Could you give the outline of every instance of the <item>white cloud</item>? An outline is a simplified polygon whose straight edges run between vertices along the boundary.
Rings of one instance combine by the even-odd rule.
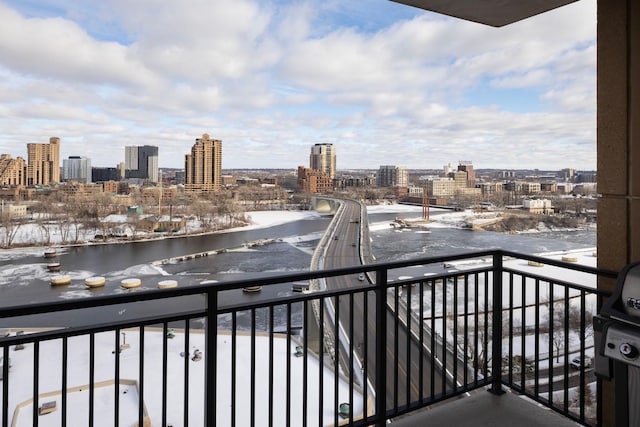
[[[3,101],[0,123],[0,151],[19,155],[18,141],[46,140],[52,134],[63,138],[63,155],[88,155],[96,166],[114,165],[123,159],[123,150],[104,148],[114,140],[118,145],[152,143],[160,146],[160,166],[182,167],[182,159],[195,138],[206,132],[224,140],[224,167],[292,167],[308,163],[309,146],[318,142],[335,142],[338,153],[338,167],[378,167],[382,162],[429,168],[459,160],[460,156],[474,161],[476,167],[516,167],[520,160],[523,166],[595,168],[595,0],[587,0],[499,29],[422,12],[374,29],[368,21],[362,28],[342,23],[371,14],[373,22],[381,22],[379,9],[404,11],[402,4],[366,2],[369,11],[349,2],[341,12],[341,2],[267,2],[248,0],[186,0],[179,3],[169,0],[112,0],[96,8],[60,0],[50,0],[48,10],[21,9],[18,1],[0,3],[0,95]],[[569,166],[565,150],[577,148]],[[490,100],[478,98],[488,92]],[[517,98],[518,109],[510,110]],[[418,157],[412,149],[426,154]]]

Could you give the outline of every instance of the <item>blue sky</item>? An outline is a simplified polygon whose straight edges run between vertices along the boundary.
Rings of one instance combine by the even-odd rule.
[[[595,124],[596,17],[594,0],[585,0],[499,29],[433,14],[385,0],[282,0],[264,1],[242,0],[114,0],[94,1],[58,0],[0,0],[0,153],[26,157],[26,142],[47,142],[50,135],[62,138],[62,156],[91,157],[93,166],[113,166],[124,160],[124,145],[158,145],[160,167],[183,167],[183,159],[196,138],[205,133],[223,140],[223,168],[292,168],[307,164],[311,144],[335,143],[338,169],[377,168],[385,163],[415,168],[433,168],[470,159],[476,168],[594,169],[596,161]]]

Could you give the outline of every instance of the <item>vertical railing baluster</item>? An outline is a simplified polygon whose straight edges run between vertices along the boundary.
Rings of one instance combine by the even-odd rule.
[[[435,372],[437,350],[436,333],[436,303],[437,281],[433,279],[431,289],[431,294],[430,325],[430,332],[431,336],[430,343],[431,352],[430,363],[430,400],[435,399],[435,382],[436,370]],[[443,282],[445,278],[440,281]]]
[[[271,427],[274,425],[274,389],[273,385],[275,377],[274,373],[274,312],[273,307],[269,307],[269,312],[269,368],[268,401],[268,425]]]
[[[540,351],[540,290],[539,292],[540,282],[536,277],[535,282],[534,297],[534,317],[535,319],[534,330],[534,396],[537,398],[539,394],[539,380],[540,366],[539,368],[540,359],[539,355]]]
[[[479,348],[480,342],[480,326],[479,321],[480,317],[479,311],[480,307],[479,300],[479,288],[480,284],[478,280],[474,286],[474,354],[474,385],[478,385],[480,373],[483,368],[480,364],[480,352]],[[486,382],[486,377],[482,379]],[[483,279],[486,280],[486,275]],[[485,361],[482,361],[484,366]]]
[[[308,361],[309,345],[308,338],[309,324],[308,320],[309,312],[309,302],[305,301],[302,305],[303,313],[303,362],[302,409],[302,427],[307,427],[308,405]],[[273,392],[273,388],[272,387],[270,391],[271,396]],[[273,327],[272,323],[271,327]]]
[[[509,272],[509,340],[508,347],[509,345],[508,356],[507,368],[508,374],[508,383],[510,387],[513,387],[513,350],[514,342],[513,338],[514,332],[514,324],[513,320],[514,314],[514,277],[513,273]]]
[[[67,423],[67,398],[68,376],[68,337],[66,336],[62,338],[62,376],[61,399],[61,427],[66,427]]]
[[[554,321],[555,317],[554,308],[555,301],[554,300],[554,289],[555,285],[552,283],[550,283],[549,298],[548,309],[549,344],[548,342],[549,354],[549,366],[548,379],[549,383],[548,398],[547,396],[548,401],[551,406],[553,405],[553,393],[554,389],[553,385],[554,357],[554,342],[555,338],[554,336],[555,332]]]
[[[190,324],[189,319],[185,319],[184,340],[184,388],[183,392],[184,397],[183,402],[183,411],[184,427],[189,425],[189,361],[190,360],[189,355],[190,328]]]
[[[453,334],[452,341],[453,339],[452,352],[452,360],[453,364],[452,371],[452,381],[453,391],[455,394],[458,390],[458,380],[457,382],[458,374],[458,324],[457,326],[458,318],[458,283],[459,275],[454,278],[453,300],[452,305],[452,324]],[[464,276],[466,279],[467,275]]]
[[[363,382],[362,386],[363,390],[363,399],[365,418],[367,418],[369,414],[368,407],[368,388],[369,359],[369,350],[368,346],[369,340],[368,328],[369,322],[369,292],[365,290],[363,299],[364,301],[364,310],[362,322],[363,322],[363,334],[364,338],[363,343],[363,353],[362,357],[363,369]]]
[[[494,309],[495,305],[494,302],[490,304],[489,295],[489,286],[490,280],[489,280],[488,272],[485,273],[484,288],[484,306],[483,315],[484,319],[483,324],[483,344],[484,354],[488,356],[490,351],[489,348],[489,340],[495,326],[494,318],[492,312],[491,321],[491,334],[489,327],[490,320],[489,319],[489,313]],[[493,371],[493,366],[489,367],[489,362],[487,359],[484,365],[484,374],[485,378],[489,378],[489,370]],[[496,291],[492,283],[492,294]],[[491,299],[493,299],[494,295],[492,295]],[[492,364],[496,362],[492,360]]]
[[[492,302],[493,306],[492,321],[492,381],[491,392],[495,394],[501,394],[505,392],[502,389],[502,371],[501,367],[502,357],[502,302],[503,282],[502,278],[503,268],[503,260],[501,252],[493,255],[493,293]]]
[[[420,382],[419,380],[418,400],[421,405],[423,403],[424,395],[424,330],[425,330],[423,318],[424,308],[424,281],[421,280],[419,283],[419,309],[418,322],[420,334],[419,335],[419,349],[418,358],[419,362],[418,369]]]
[[[237,422],[237,397],[236,399],[237,391],[237,361],[238,357],[237,350],[237,312],[233,311],[231,314],[232,319],[231,344],[231,403],[230,407],[231,427],[235,427]]]
[[[2,394],[2,427],[9,427],[8,421],[9,411],[9,407],[8,403],[9,399],[8,394],[9,396],[9,345],[4,345],[3,349],[2,384],[3,393]]]
[[[387,327],[387,300],[386,296],[387,284],[387,270],[376,270],[376,348],[375,364],[376,400],[376,427],[386,427],[386,403],[387,395],[386,372],[386,349]]]
[[[95,335],[93,332],[89,334],[89,347],[90,345],[89,362],[89,418],[88,423],[90,427],[94,426],[94,413],[95,391]],[[118,349],[114,349],[114,351],[118,352]]]
[[[447,324],[446,324],[448,312],[447,305],[447,286],[446,284],[450,277],[443,281],[442,304],[442,332],[441,336],[442,340],[441,344],[442,350],[441,382],[441,390],[442,396],[445,396],[447,391]]]
[[[205,384],[205,422],[208,427],[215,427],[217,419],[217,329],[218,291],[214,288],[209,288],[207,294],[207,301],[206,338],[205,353],[206,359]]]
[[[468,368],[469,364],[468,355],[468,340],[469,336],[468,321],[468,298],[469,276],[465,274],[464,279],[464,293],[463,291],[464,306],[463,317],[464,315],[463,326],[463,350],[464,354],[463,361],[464,359],[463,374],[463,388],[468,390]],[[474,276],[474,281],[478,280],[477,272]]]
[[[584,422],[585,418],[585,399],[586,387],[588,387],[585,376],[586,374],[585,370],[586,366],[585,345],[586,319],[586,306],[585,291],[580,291],[580,328],[579,332],[580,340],[580,361],[581,359],[579,378],[580,376],[580,383],[579,388],[580,392],[579,405],[579,416],[580,422]]]
[[[393,384],[393,411],[397,413],[399,404],[399,368],[400,363],[399,356],[399,303],[401,287],[395,285],[394,289],[393,328],[394,332],[393,334],[394,338],[393,365],[394,369]]]
[[[167,409],[168,401],[167,397],[168,381],[168,341],[167,337],[168,331],[168,326],[167,322],[163,322],[162,333],[162,399],[162,424],[163,426],[167,425]]]
[[[569,287],[565,285],[564,306],[564,376],[564,413],[567,414],[569,410],[569,331],[569,314],[570,308]]]
[[[318,351],[319,353],[318,358],[319,362],[318,365],[319,389],[318,398],[319,402],[318,409],[319,407],[318,413],[319,421],[318,425],[323,426],[324,424],[323,416],[324,410],[324,371],[323,367],[324,355],[324,342],[325,326],[324,324],[326,297],[321,297],[319,303],[319,347]]]
[[[286,426],[289,427],[291,426],[291,383],[292,379],[291,368],[291,359],[292,355],[291,348],[291,332],[292,334],[291,323],[292,319],[291,314],[291,303],[287,303],[286,308],[286,332],[287,330],[286,339],[286,355],[287,353],[286,362]]]
[[[145,374],[144,376],[145,361],[144,356],[145,358],[145,327],[140,325],[139,330],[139,355],[138,353],[139,361],[139,377],[138,386],[139,390],[138,403],[138,425],[143,427],[144,423],[144,414],[145,406],[144,402],[145,384]],[[188,355],[189,354],[185,353],[185,358],[188,359]]]
[[[119,425],[119,397],[120,369],[120,329],[116,328],[115,333],[115,339],[114,368],[115,372],[114,385],[114,419],[115,425]]]
[[[256,396],[256,376],[257,378],[256,366],[256,308],[251,308],[251,333],[250,356],[250,423],[252,427],[256,426],[256,405],[257,401]],[[291,399],[290,398],[289,390],[287,390],[287,400]],[[289,381],[290,379],[290,374],[288,371]],[[289,336],[290,332],[286,335]]]
[[[333,375],[334,402],[333,406],[334,410],[334,425],[339,425],[338,417],[339,413],[339,382],[340,362],[339,358],[340,338],[339,332],[340,322],[340,296],[336,296],[335,299],[334,311],[335,317],[333,335],[334,342],[333,355],[334,360]]]
[[[33,426],[36,427],[38,426],[39,417],[38,413],[39,399],[39,357],[40,341],[36,339],[33,344],[33,399],[32,404],[33,422]]]
[[[521,285],[521,329],[520,333],[521,335],[521,347],[520,370],[521,389],[523,393],[526,392],[526,323],[526,310],[527,306],[526,291],[526,278],[522,275],[520,275]]]
[[[349,403],[350,407],[349,416],[349,423],[352,424],[353,422],[354,396],[354,344],[353,340],[354,334],[354,295],[352,292],[349,296],[349,365]]]

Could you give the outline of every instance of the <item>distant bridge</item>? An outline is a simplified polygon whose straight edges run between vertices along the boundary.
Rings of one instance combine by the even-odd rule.
[[[337,199],[329,197],[317,196],[312,196],[311,202],[313,209],[320,213],[335,214],[338,210],[342,202]]]
[[[429,204],[428,206],[431,208],[435,208],[449,210],[453,210],[460,209],[459,207],[448,205],[443,205]],[[405,205],[418,206],[422,206],[422,203],[416,202],[405,201],[401,201],[397,204]]]

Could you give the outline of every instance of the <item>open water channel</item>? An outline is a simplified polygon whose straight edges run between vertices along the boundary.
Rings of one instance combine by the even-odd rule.
[[[47,260],[43,259],[41,249],[0,254],[0,306],[6,306],[128,292],[120,288],[120,281],[125,278],[139,277],[144,285],[138,290],[155,289],[157,282],[169,278],[177,280],[180,285],[193,285],[208,281],[238,280],[308,270],[313,252],[330,221],[331,217],[316,215],[306,219],[266,228],[198,236],[123,244],[85,246],[66,249],[58,256],[65,273],[72,277],[72,285],[57,287],[49,286],[51,274],[46,269]],[[369,213],[373,253],[378,261],[394,261],[493,248],[499,248],[531,254],[595,247],[595,229],[512,235],[490,232],[481,232],[450,228],[432,228],[428,231],[417,229],[395,230],[388,226],[395,217],[416,218],[417,211],[400,213]],[[193,260],[158,266],[151,265],[153,261],[182,255],[228,248],[226,252]],[[85,289],[84,278],[103,275],[107,280],[106,287],[95,290]],[[102,314],[92,313],[93,320],[106,320],[115,315],[126,316],[121,307],[113,307]],[[250,248],[242,248],[242,243],[274,238],[274,243]],[[255,297],[238,291],[226,296],[227,301]],[[292,289],[283,285],[266,291],[276,295],[290,293]],[[60,323],[59,314],[48,317],[47,322]],[[3,321],[2,327],[12,326],[13,321]],[[148,314],[142,309],[134,315]],[[196,300],[185,304],[202,304]],[[39,318],[37,324],[45,319]],[[25,326],[23,318],[20,325]]]

